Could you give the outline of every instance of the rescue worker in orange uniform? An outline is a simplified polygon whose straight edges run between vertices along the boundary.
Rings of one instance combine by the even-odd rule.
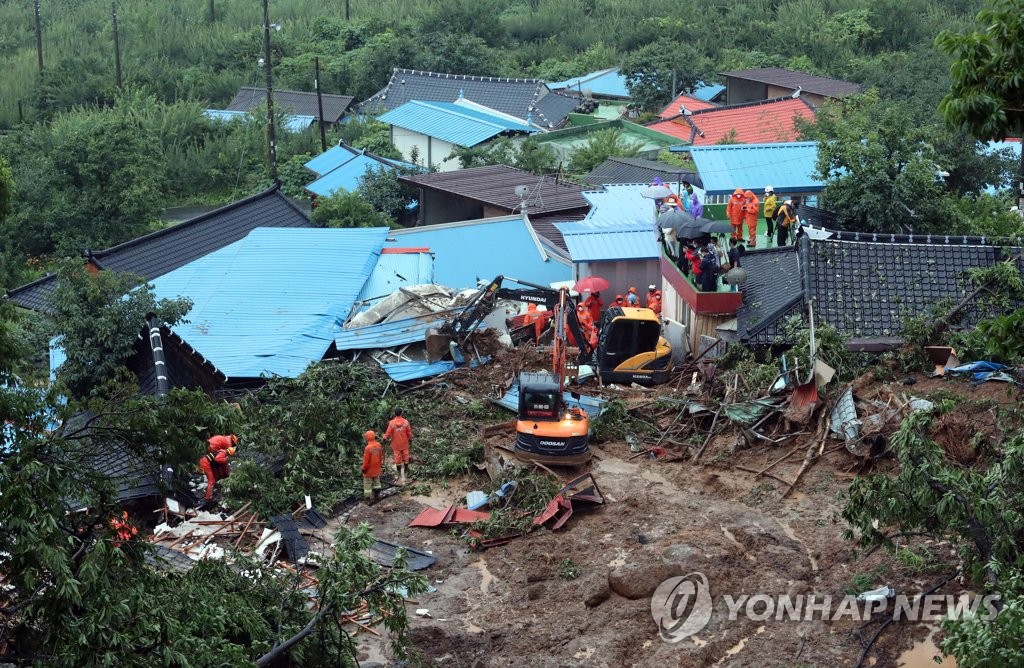
[[[115,516],[110,519],[109,524],[117,539],[112,542],[112,546],[116,548],[120,548],[124,541],[130,540],[137,535],[137,529],[130,523],[127,512],[123,511],[119,516]]]
[[[615,306],[622,307],[626,306],[625,299],[621,294],[617,294],[614,303]]]
[[[413,436],[410,423],[403,416],[402,408],[395,408],[394,417],[389,423],[383,437],[385,441],[390,440],[394,456],[395,465],[399,475],[399,483],[404,485],[406,481],[406,468],[409,463],[410,449]]]
[[[655,284],[648,285],[648,290],[646,294],[645,293],[644,305],[646,308],[650,308],[650,306],[655,297],[655,294],[657,290]]]
[[[745,197],[741,188],[736,188],[727,203],[726,208],[726,213],[733,229],[731,237],[738,240],[743,240],[742,228],[744,212],[743,207]]]
[[[582,303],[577,306],[577,317],[584,335],[591,348],[596,348],[597,344],[597,332],[589,312]]]
[[[383,448],[376,438],[375,432],[367,431],[364,435],[366,442],[361,469],[363,480],[364,499],[378,498],[381,488],[380,478],[382,470]]]
[[[634,308],[638,308],[640,305],[640,301],[635,287],[630,287],[627,294],[626,299],[627,305]]]
[[[649,303],[648,307],[658,315],[660,316],[662,309],[662,295],[661,291],[655,291],[654,295]]]
[[[756,248],[756,237],[757,225],[760,214],[760,200],[752,191],[747,190],[743,193],[744,197],[743,209],[745,222],[748,232],[748,248]],[[739,240],[737,241],[742,241],[742,234]]]
[[[527,312],[524,317],[524,324],[533,324],[534,326],[535,342],[539,342],[540,337],[543,326],[543,321],[541,313],[537,309],[537,305],[533,303],[529,303],[527,306]]]
[[[235,455],[238,438],[235,434],[229,435],[216,435],[208,439],[208,453],[199,459],[199,466],[206,476],[207,484],[204,501],[208,502],[212,501],[214,487],[217,481],[230,476],[230,468],[229,457]]]
[[[600,292],[594,292],[589,295],[583,303],[589,314],[595,327],[596,328],[600,326],[601,312],[603,309],[604,303],[600,296]]]

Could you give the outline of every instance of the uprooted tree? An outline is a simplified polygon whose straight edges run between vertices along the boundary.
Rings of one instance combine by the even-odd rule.
[[[892,439],[892,448],[900,466],[898,476],[874,475],[855,479],[848,490],[848,500],[842,514],[849,526],[847,538],[859,537],[862,546],[889,545],[900,535],[920,535],[954,543],[969,577],[986,594],[999,594],[1000,615],[990,623],[974,618],[944,622],[947,637],[942,649],[955,657],[960,667],[1019,665],[1024,664],[1024,646],[1020,641],[1024,620],[1024,554],[1018,549],[1024,533],[1024,434],[1016,434],[986,454],[987,465],[984,469],[962,468],[955,463],[945,449],[928,437],[928,429],[935,415],[933,411],[920,411],[909,416]],[[939,410],[952,410],[953,404],[939,406]]]

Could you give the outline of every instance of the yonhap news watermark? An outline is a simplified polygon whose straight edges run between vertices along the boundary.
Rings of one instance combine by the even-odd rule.
[[[892,616],[894,620],[933,622],[970,616],[989,622],[997,616],[999,595],[940,594],[918,595],[902,595],[887,587],[855,595],[805,594],[721,594],[717,613],[709,581],[703,573],[695,572],[687,575],[670,578],[660,584],[651,599],[651,611],[662,639],[668,642],[678,642],[703,630],[715,614],[721,615],[723,620],[734,621],[741,618],[757,622],[866,621],[880,615]]]

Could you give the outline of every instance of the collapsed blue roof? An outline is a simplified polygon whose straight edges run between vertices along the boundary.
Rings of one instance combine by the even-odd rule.
[[[571,263],[542,242],[532,228],[522,217],[517,215],[418,227],[392,231],[386,247],[427,247],[434,256],[434,282],[455,289],[476,288],[480,282],[490,280],[499,274],[546,285],[572,279]]]
[[[577,77],[558,82],[547,84],[552,91],[565,90],[580,92],[588,90],[595,96],[604,97],[629,98],[630,94],[626,84],[626,77],[620,73],[619,68],[612,68],[593,72]]]
[[[187,297],[194,302],[185,324],[177,324],[172,330],[230,379],[259,377],[265,375],[296,377],[311,363],[322,359],[376,264],[389,229],[383,228],[339,229],[290,229],[256,228],[244,238],[152,281],[157,298]]]
[[[355,191],[362,176],[372,169],[392,170],[398,168],[415,168],[414,164],[382,157],[344,145],[337,145],[306,162],[303,166],[320,176],[304,188],[317,196],[329,197],[339,190]]]
[[[358,297],[360,302],[370,305],[386,297],[404,286],[433,283],[433,257],[427,252],[418,252],[414,249],[401,249],[414,252],[388,252],[381,255],[369,278],[365,283]]]

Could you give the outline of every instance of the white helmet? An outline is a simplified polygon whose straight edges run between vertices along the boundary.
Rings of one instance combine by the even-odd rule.
[[[765,186],[764,190],[766,194],[774,193],[774,188],[770,185],[766,185],[768,186]]]

